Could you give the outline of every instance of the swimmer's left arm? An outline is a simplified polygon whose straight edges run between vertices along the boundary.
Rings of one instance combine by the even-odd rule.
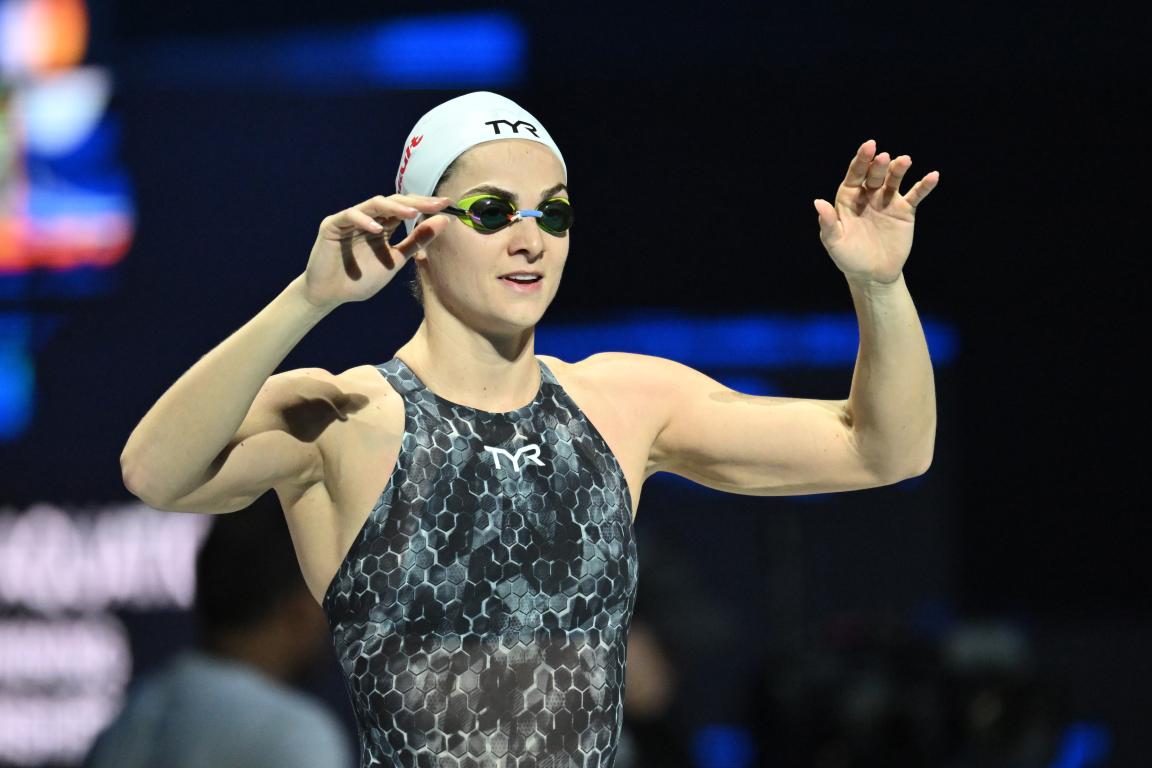
[[[674,473],[714,489],[748,495],[795,495],[855,490],[890,484],[924,473],[931,461],[935,427],[934,397],[930,373],[917,364],[911,377],[898,360],[910,358],[891,345],[885,352],[869,355],[863,345],[848,400],[827,400],[742,394],[687,366],[658,357],[631,355],[633,407],[655,421],[646,477],[661,470]]]
[[[898,189],[912,162],[905,154],[892,160],[869,140],[859,147],[838,190],[835,205],[816,199],[821,241],[849,284],[860,327],[860,346],[849,397],[845,401],[751,396],[738,393],[685,366],[649,357],[644,363],[653,378],[644,399],[663,417],[650,452],[648,472],[669,471],[717,489],[756,495],[800,494],[850,490],[886,485],[924,473],[932,461],[936,422],[934,382],[926,341],[902,272],[910,250],[916,206],[935,188],[940,174],[928,173],[903,196]]]

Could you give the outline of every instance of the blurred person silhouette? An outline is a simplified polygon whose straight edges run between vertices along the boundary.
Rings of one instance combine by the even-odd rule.
[[[95,741],[82,768],[296,768],[349,768],[354,764],[349,733],[323,704],[295,688],[326,658],[328,625],[302,578],[282,511],[274,494],[268,492],[243,511],[217,517],[197,556],[195,614],[199,633],[197,647],[178,652],[160,668],[131,685],[121,712]]]
[[[680,687],[679,667],[657,628],[638,611],[633,617],[630,630],[628,650],[628,683],[625,694],[624,713],[625,719],[615,768],[686,768],[690,765],[688,743],[678,722],[673,716],[673,709]]]
[[[629,635],[627,677],[621,745],[613,768],[687,768],[693,764],[693,736],[697,728],[715,714],[715,708],[702,706],[702,697],[708,696],[716,681],[716,666],[693,664],[693,660],[712,659],[746,650],[739,616],[731,612],[708,586],[707,574],[699,567],[698,556],[691,542],[682,542],[662,528],[649,528],[643,535],[641,549],[647,588],[637,598]]]
[[[972,621],[953,626],[941,643],[940,662],[944,672],[941,681],[945,706],[945,727],[942,733],[948,760],[937,763],[945,768],[1045,768],[1051,765],[1070,765],[1074,762],[1069,755],[1060,755],[1060,722],[1076,718],[1076,708],[1063,709],[1057,688],[1052,681],[1041,676],[1034,648],[1026,632],[1014,622]],[[1093,765],[1096,761],[1085,751],[1076,765]]]
[[[1055,764],[1056,734],[1049,691],[1036,677],[1022,640],[978,636],[967,626],[954,627],[941,637],[923,636],[903,624],[843,616],[834,633],[801,652],[783,654],[773,660],[755,695],[761,765],[789,768],[1042,768]]]

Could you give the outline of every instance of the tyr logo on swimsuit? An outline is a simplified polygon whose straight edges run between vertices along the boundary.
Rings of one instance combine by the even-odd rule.
[[[539,460],[540,446],[535,444],[528,444],[518,449],[514,454],[502,448],[484,445],[484,450],[493,454],[495,466],[499,469],[501,465],[500,458],[502,456],[506,457],[513,470],[519,471],[520,467],[520,460],[523,455],[526,459],[525,464],[529,461],[539,466],[545,466],[544,462]]]

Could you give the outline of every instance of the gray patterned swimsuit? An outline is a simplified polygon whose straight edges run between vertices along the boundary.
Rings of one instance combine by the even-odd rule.
[[[452,403],[429,391],[404,362],[397,358],[376,367],[405,401],[405,430],[396,468],[324,595],[323,604],[357,721],[361,768],[611,768],[622,725],[627,635],[637,590],[637,550],[632,530],[630,495],[620,465],[599,433],[540,360],[541,386],[533,402],[509,413],[492,413]]]

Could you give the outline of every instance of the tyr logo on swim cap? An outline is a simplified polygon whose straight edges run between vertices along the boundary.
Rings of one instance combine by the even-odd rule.
[[[566,173],[566,165],[559,149],[548,133],[536,118],[510,99],[491,92],[479,91],[454,98],[435,107],[420,118],[405,141],[396,178],[396,191],[401,194],[418,195],[431,195],[444,172],[455,159],[472,147],[488,141],[515,138],[538,142],[550,148],[555,153]],[[413,220],[405,219],[404,223],[408,234],[424,217],[420,216]]]

